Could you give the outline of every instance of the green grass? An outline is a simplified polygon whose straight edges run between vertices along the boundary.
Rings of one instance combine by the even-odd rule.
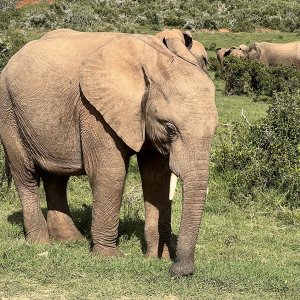
[[[132,171],[128,177],[127,191],[131,191],[135,212],[128,214],[126,208],[131,200],[127,193],[123,206],[120,233],[120,247],[126,257],[119,259],[103,259],[92,256],[89,251],[90,244],[89,235],[91,198],[87,180],[73,178],[70,183],[69,196],[73,213],[80,229],[88,237],[86,242],[64,245],[56,243],[49,245],[36,245],[25,242],[22,231],[20,205],[14,191],[10,192],[2,198],[1,204],[0,233],[0,296],[30,299],[297,299],[299,286],[299,228],[282,223],[272,214],[252,208],[244,211],[228,201],[224,183],[212,178],[210,185],[210,192],[202,225],[201,233],[196,249],[196,274],[191,278],[171,279],[167,272],[170,262],[165,260],[143,259],[143,212],[140,186],[136,176]],[[173,226],[175,235],[178,231],[181,200],[179,190],[174,201],[173,214]],[[135,169],[135,160],[130,167]]]
[[[287,42],[298,40],[300,39],[299,33],[283,33],[278,31],[262,32],[240,32],[238,33],[226,32],[227,33],[198,31],[193,34],[193,38],[197,39],[203,43],[205,47],[208,47],[215,43],[217,47],[221,47],[238,46],[241,44],[250,44],[254,42],[261,42],[261,41],[282,43]]]
[[[299,299],[300,285],[300,247],[299,212],[291,212],[282,208],[274,209],[264,205],[255,204],[246,208],[242,208],[229,201],[228,191],[225,180],[213,174],[210,180],[209,193],[197,246],[195,259],[196,271],[195,276],[173,279],[167,274],[171,261],[154,259],[144,259],[145,244],[143,235],[144,213],[142,195],[136,160],[132,159],[122,206],[119,244],[126,257],[118,259],[104,259],[92,256],[90,252],[91,191],[86,177],[71,179],[68,192],[69,201],[76,225],[86,237],[86,241],[72,244],[64,244],[54,243],[47,245],[30,244],[24,240],[22,224],[21,205],[15,190],[0,192],[0,299],[54,299],[163,299],[167,300],[192,299]],[[246,122],[241,115],[242,110],[251,124],[264,116],[268,105],[261,103],[255,103],[249,98],[223,95],[223,81],[215,80],[217,91],[216,98],[219,114],[219,128],[215,137],[214,148],[218,145],[218,139],[222,133],[222,127],[235,122]],[[283,38],[277,33],[228,34],[199,32],[193,35],[208,47],[212,42],[223,47],[261,39],[276,41],[297,39],[297,34],[281,34]],[[174,235],[178,233],[181,211],[181,195],[179,186],[173,204],[172,222]],[[45,209],[44,195],[41,190],[42,205]],[[278,197],[271,194],[264,197]]]

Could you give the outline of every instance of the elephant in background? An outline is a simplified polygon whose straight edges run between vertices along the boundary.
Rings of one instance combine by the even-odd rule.
[[[251,45],[243,50],[244,56],[250,59],[256,60],[266,65],[275,65],[279,64],[294,65],[300,70],[300,44],[299,40],[294,42],[284,43],[255,42]]]
[[[228,48],[217,48],[216,50],[217,54],[217,58],[219,62],[222,67],[224,66],[224,58],[228,56],[232,56],[240,58],[245,58],[246,56],[244,51],[248,48],[246,45],[242,44],[238,47],[235,47],[235,46]]]
[[[0,78],[0,135],[9,167],[22,204],[25,234],[28,240],[36,242],[48,242],[50,238],[63,241],[75,240],[83,238],[73,223],[67,200],[66,188],[69,176],[86,174],[89,178],[93,196],[91,233],[93,253],[105,256],[121,256],[116,244],[118,232],[120,206],[130,157],[136,153],[141,174],[145,208],[145,237],[147,245],[146,255],[153,257],[171,256],[171,202],[169,198],[173,173],[183,180],[183,208],[176,252],[176,259],[170,268],[171,275],[178,276],[192,274],[194,270],[194,252],[206,195],[209,167],[210,145],[217,121],[214,84],[207,74],[200,68],[195,58],[179,40],[171,40],[173,53],[156,37],[149,35],[135,35],[116,33],[105,33],[79,32],[63,29],[48,33],[40,39],[27,44],[12,57],[2,72]],[[40,178],[43,182],[48,209],[46,222],[41,210],[38,190]]]
[[[192,39],[192,34],[188,31],[183,32],[178,29],[166,29],[154,35],[164,42],[168,49],[179,56],[187,55],[186,50],[182,48],[183,49],[174,49],[172,45],[172,40],[176,39],[181,41],[184,46],[189,49],[191,54],[195,57],[199,65],[203,70],[207,71],[209,64],[208,55],[204,47],[201,43],[197,41]]]
[[[193,44],[191,49],[190,50],[190,51],[196,58],[200,66],[204,71],[208,71],[209,61],[208,55],[205,48],[204,47],[201,43],[195,40],[193,40]]]

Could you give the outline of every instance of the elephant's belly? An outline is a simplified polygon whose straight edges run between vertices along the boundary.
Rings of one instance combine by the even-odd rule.
[[[85,173],[80,153],[76,152],[77,153],[66,151],[66,155],[55,154],[55,152],[48,155],[35,155],[37,165],[43,170],[51,173],[65,175],[81,175],[85,174]]]
[[[52,173],[71,175],[74,174],[84,174],[83,167],[79,130],[74,125],[70,126],[59,124],[52,123],[52,127],[48,127],[45,122],[42,129],[38,130],[32,126],[29,126],[28,131],[23,138],[24,138],[32,158],[37,165],[42,169]]]

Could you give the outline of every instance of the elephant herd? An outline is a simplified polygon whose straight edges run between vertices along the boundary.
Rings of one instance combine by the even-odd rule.
[[[224,59],[229,56],[232,56],[240,58],[245,58],[258,61],[268,66],[281,64],[286,65],[293,65],[300,69],[300,41],[293,41],[295,42],[281,43],[258,42],[248,45],[241,44],[238,47],[234,46],[227,48],[217,48],[216,53],[217,59],[222,68],[224,65]],[[194,55],[202,69],[208,71],[209,61],[208,55],[204,47],[200,42],[193,40],[190,32],[188,31],[183,32],[177,29],[166,29],[155,35],[162,40],[167,37],[172,37],[181,41],[190,51]]]
[[[258,61],[268,66],[283,64],[284,65],[293,65],[300,69],[300,42],[296,41],[295,42],[281,43],[256,42],[248,46],[242,44],[239,47],[221,48],[216,49],[217,53],[217,58],[222,67],[223,67],[224,58],[228,56],[234,56],[240,58],[245,58]]]
[[[151,35],[102,32],[79,32],[68,29],[59,29],[48,33],[39,39],[28,43],[12,57],[0,75],[0,136],[5,154],[7,167],[13,178],[22,206],[26,240],[45,243],[51,240],[66,241],[79,240],[83,238],[73,222],[68,203],[66,190],[69,177],[75,175],[88,175],[93,195],[91,233],[93,254],[118,257],[122,255],[117,246],[120,207],[130,157],[136,154],[141,176],[145,210],[145,238],[147,246],[145,255],[149,257],[166,257],[174,260],[170,270],[173,276],[188,275],[194,273],[194,253],[207,191],[211,142],[218,120],[215,102],[215,87],[207,72],[209,62],[207,53],[202,44],[192,39],[191,33],[175,29],[162,31],[155,36]],[[267,64],[287,62],[299,65],[299,43],[295,42],[283,45],[266,43],[258,43],[248,46],[219,50],[220,58],[229,55],[258,59]],[[171,244],[171,208],[177,176],[182,180],[183,206],[176,250]],[[47,218],[42,214],[38,189],[42,179],[47,203]]]

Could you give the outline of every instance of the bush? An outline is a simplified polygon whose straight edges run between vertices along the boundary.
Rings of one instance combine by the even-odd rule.
[[[293,93],[300,88],[300,73],[295,66],[280,65],[271,67],[266,66],[258,62],[245,59],[241,59],[234,57],[227,57],[224,61],[224,68],[220,75],[221,78],[225,80],[225,94],[234,94],[239,95],[244,94],[249,96],[253,96],[255,100],[265,99],[270,100],[274,94],[285,91],[291,93]]]
[[[284,205],[291,209],[300,208],[300,95],[300,89],[292,94],[285,91],[274,96],[266,117],[261,122],[251,126],[247,124],[242,124],[236,125],[224,132],[221,139],[220,144],[213,157],[214,163],[214,170],[218,173],[225,174],[230,186],[230,196],[233,201],[244,204],[248,204],[252,201],[258,201],[262,192],[276,190],[284,195]]]
[[[0,1],[0,11],[5,11],[11,9],[13,9],[18,1],[19,0],[4,0]]]
[[[18,11],[19,17],[14,19],[16,23],[13,29],[22,28],[42,28],[49,29],[68,26],[70,28],[87,31],[103,30],[108,26],[120,31],[125,21],[118,16],[126,16],[126,28],[139,28],[139,26],[154,26],[157,31],[166,26],[191,28],[196,30],[205,28],[210,29],[228,28],[234,31],[248,31],[263,27],[286,31],[299,31],[300,27],[299,17],[300,13],[300,3],[291,0],[287,1],[274,0],[267,3],[240,0],[232,1],[227,0],[223,1],[194,0],[180,1],[169,0],[163,1],[149,1],[139,0],[135,1],[123,0],[99,0],[95,1],[87,0],[56,0],[54,4],[49,4],[44,0],[38,5],[33,5],[24,7]],[[2,22],[2,26],[10,27],[10,19],[6,17],[14,13],[15,0],[1,0],[0,5],[0,21],[6,18],[9,22]],[[49,16],[52,22],[46,21]]]
[[[25,33],[18,31],[9,31],[5,33],[7,34],[0,34],[0,71],[2,70],[12,55],[15,53],[24,45],[29,41],[26,37]]]

